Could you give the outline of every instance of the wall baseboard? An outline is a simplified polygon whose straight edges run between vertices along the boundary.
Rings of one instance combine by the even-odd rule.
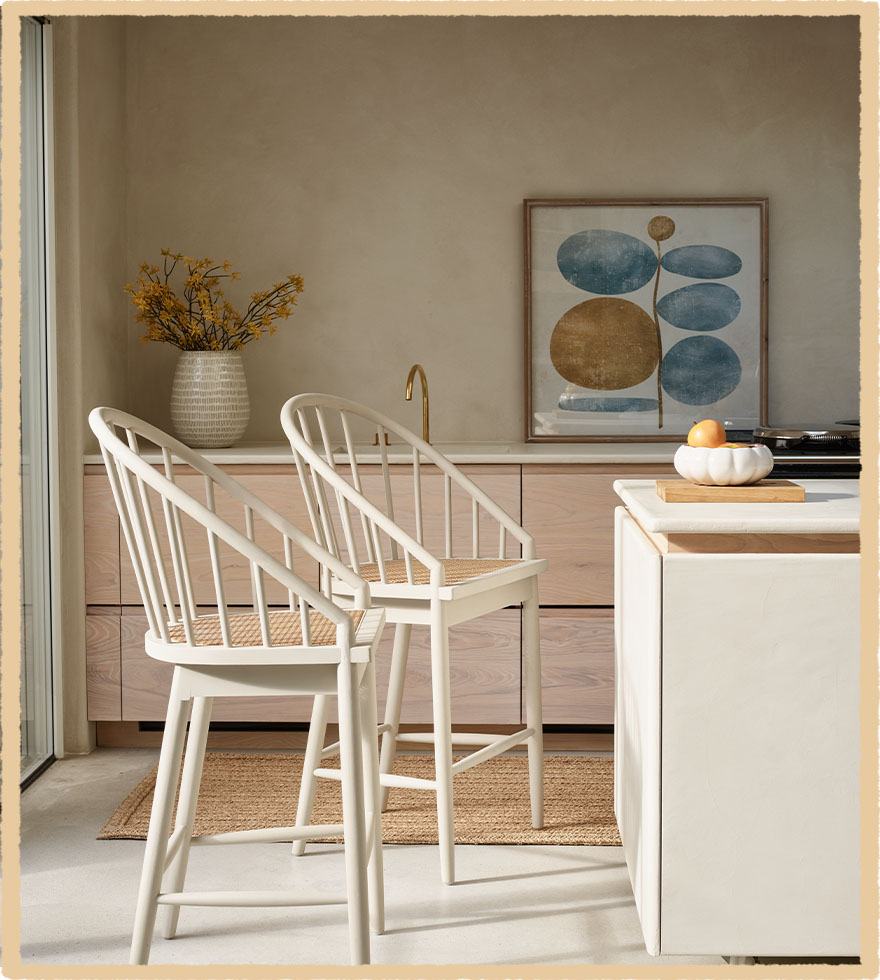
[[[304,750],[307,738],[307,730],[258,729],[234,730],[227,728],[216,730],[211,729],[208,740],[208,749],[269,749],[295,751]],[[98,747],[140,747],[159,748],[162,736],[161,727],[142,728],[139,722],[98,722],[96,736]],[[547,752],[582,751],[596,751],[609,752],[613,750],[613,733],[603,730],[558,730],[561,726],[550,726],[544,733],[544,747]],[[496,725],[470,726],[454,726],[454,730],[465,730],[504,734],[517,730],[518,726],[504,726]],[[404,732],[423,732],[431,730],[429,725],[400,726]],[[402,751],[425,751],[425,745],[402,742]],[[327,741],[332,742],[338,737],[336,725],[328,725]],[[519,751],[526,752],[524,746]]]

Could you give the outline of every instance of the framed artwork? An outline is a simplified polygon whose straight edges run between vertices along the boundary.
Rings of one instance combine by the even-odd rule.
[[[524,201],[526,441],[680,441],[696,419],[719,418],[731,429],[751,429],[766,422],[768,206],[767,198],[671,199],[553,199]]]

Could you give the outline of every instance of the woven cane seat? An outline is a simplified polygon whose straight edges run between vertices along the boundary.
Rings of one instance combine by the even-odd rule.
[[[269,610],[268,615],[270,640],[272,647],[303,646],[303,637],[300,613],[287,610]],[[264,645],[260,625],[260,618],[256,613],[230,614],[228,620],[231,647],[259,647]],[[198,616],[192,623],[195,646],[224,646],[219,615]],[[310,646],[333,646],[336,642],[336,623],[314,610],[309,610]],[[184,627],[181,623],[169,626],[169,640],[173,643],[187,643]],[[355,610],[348,613],[355,631],[364,615],[364,610]]]
[[[520,560],[458,558],[460,559],[441,559],[446,585],[456,585],[495,571],[520,564]],[[385,575],[385,583],[395,585],[430,585],[430,570],[414,558],[412,562],[412,583],[408,581],[406,563],[403,559],[384,561]],[[358,574],[368,582],[382,582],[378,563],[360,564]]]

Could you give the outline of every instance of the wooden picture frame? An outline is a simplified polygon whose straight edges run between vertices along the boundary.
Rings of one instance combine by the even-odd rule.
[[[525,438],[527,442],[681,442],[693,420],[718,417],[734,428],[747,429],[767,422],[768,204],[767,197],[655,198],[532,198],[523,200]]]

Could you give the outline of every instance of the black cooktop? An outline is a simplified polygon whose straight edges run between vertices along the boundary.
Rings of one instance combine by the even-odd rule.
[[[806,440],[794,448],[774,447],[772,450],[775,463],[772,476],[777,478],[826,479],[857,479],[860,472],[860,451],[857,443],[832,448],[823,443]],[[753,430],[728,430],[729,441],[755,442],[755,434]]]

